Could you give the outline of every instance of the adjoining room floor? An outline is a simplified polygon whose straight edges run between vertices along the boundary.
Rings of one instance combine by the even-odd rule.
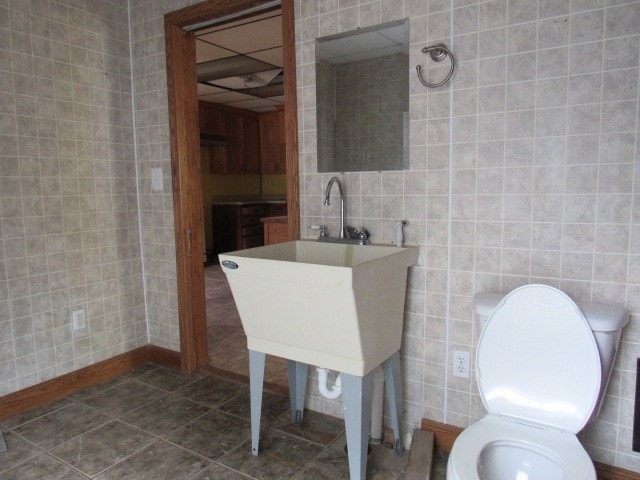
[[[306,410],[302,427],[290,423],[287,397],[264,391],[260,456],[254,457],[250,453],[249,390],[247,386],[203,373],[190,375],[149,363],[136,370],[43,406],[0,422],[9,450],[0,455],[0,477],[6,480],[77,480],[91,478],[102,480],[161,480],[192,479],[196,480],[289,479],[348,479],[348,466],[342,420]],[[389,448],[375,447],[368,461],[368,479],[390,480],[403,479],[407,455],[398,458]]]
[[[227,280],[219,265],[211,265],[204,268],[207,323],[209,365],[218,369],[248,377],[249,373],[248,353],[246,339],[234,300]],[[268,355],[265,370],[265,381],[280,385],[287,386],[286,360]]]

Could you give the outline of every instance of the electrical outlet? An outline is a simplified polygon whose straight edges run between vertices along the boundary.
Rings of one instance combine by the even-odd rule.
[[[73,328],[74,331],[82,330],[86,328],[86,324],[85,311],[84,309],[80,309],[72,311],[71,316]]]
[[[470,357],[470,353],[467,351],[453,351],[453,375],[458,377],[469,378]]]

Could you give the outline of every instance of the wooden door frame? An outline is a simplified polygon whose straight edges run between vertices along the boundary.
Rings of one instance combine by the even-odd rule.
[[[185,372],[192,372],[198,367],[207,364],[207,332],[204,290],[204,273],[201,253],[204,241],[201,227],[203,219],[199,143],[195,45],[195,34],[184,28],[269,3],[265,0],[210,0],[164,15],[165,33],[172,180],[177,278],[181,368]],[[287,181],[289,239],[299,239],[300,224],[296,80],[295,56],[294,0],[282,0],[282,23],[284,72]]]

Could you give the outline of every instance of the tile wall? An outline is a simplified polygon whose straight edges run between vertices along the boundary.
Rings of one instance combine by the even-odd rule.
[[[577,299],[624,304],[632,311],[603,412],[581,437],[595,459],[640,472],[640,458],[630,450],[635,361],[640,354],[640,247],[636,163],[639,159],[638,86],[640,3],[621,0],[498,0],[489,2],[429,0],[296,0],[296,24],[302,220],[303,236],[312,222],[337,226],[338,209],[322,206],[323,189],[332,174],[317,174],[314,38],[402,18],[410,18],[410,170],[344,174],[349,224],[368,226],[375,241],[392,241],[396,220],[409,219],[406,238],[421,245],[423,268],[411,269],[403,351],[406,422],[413,427],[424,417],[466,427],[484,413],[472,379],[462,381],[451,376],[449,356],[454,349],[473,350],[476,340],[470,303],[474,291],[504,291],[535,280],[562,287]],[[0,0],[0,367],[1,395],[147,343],[140,251],[146,275],[150,343],[177,350],[179,346],[163,28],[163,14],[197,2],[149,0],[87,1]],[[423,63],[434,80],[447,71],[446,64],[433,69],[419,49],[444,39],[459,59],[452,89],[427,90],[416,80],[414,66]],[[89,330],[84,336],[71,333],[69,311],[77,306],[87,306]],[[313,387],[307,405],[340,416],[340,405],[320,399]],[[136,186],[131,105],[131,77],[135,91],[135,128],[140,180]],[[162,167],[166,184],[163,193],[150,190],[150,168]],[[131,16],[134,72],[129,71],[128,12]],[[140,194],[142,250],[138,233],[137,188]]]
[[[316,65],[316,76],[319,80],[317,83],[321,93],[317,95],[318,99],[316,103],[316,125],[322,126],[317,129],[319,137],[317,140],[317,162],[321,170],[335,170],[334,139],[334,123],[336,103],[335,102],[335,76],[333,66],[327,62],[321,62]]]
[[[173,219],[173,199],[171,187],[171,174],[166,66],[164,35],[164,14],[198,2],[173,0],[168,2],[155,0],[131,0],[131,17],[133,68],[133,81],[135,89],[137,147],[138,155],[142,241],[146,279],[149,337],[152,344],[177,351],[180,351],[175,253],[175,237]],[[161,168],[163,173],[163,191],[151,191],[151,168]]]
[[[133,134],[127,1],[86,1],[0,0],[0,395],[13,392],[148,343],[145,314],[139,238]],[[86,329],[73,332],[70,311],[83,308],[86,313]]]
[[[317,104],[318,115],[317,122],[326,124],[326,130],[321,129],[325,137],[319,142],[318,163],[320,171],[341,171],[389,169],[389,165],[399,166],[404,164],[404,124],[408,109],[408,79],[406,74],[408,66],[408,55],[397,54],[383,57],[332,65],[328,62],[318,68],[316,74],[326,94],[318,96],[323,100]]]
[[[636,1],[584,0],[453,0],[359,1],[296,1],[297,78],[299,91],[302,233],[309,236],[309,224],[324,223],[337,230],[339,209],[322,205],[322,190],[333,173],[317,174],[314,38],[404,18],[410,18],[410,168],[404,171],[341,174],[346,188],[348,224],[368,226],[375,242],[392,242],[395,222],[407,218],[406,237],[421,246],[421,267],[410,271],[403,350],[406,422],[416,426],[423,417],[465,427],[485,414],[474,380],[453,377],[450,366],[453,349],[473,351],[477,340],[472,311],[472,295],[479,291],[506,292],[524,283],[539,282],[559,287],[578,300],[626,305],[631,312],[602,413],[580,436],[594,459],[640,472],[640,456],[631,451],[631,442],[636,360],[640,353],[640,226],[637,164],[640,160],[638,70],[640,51],[640,3]],[[418,82],[414,69],[417,64],[429,67],[428,78],[437,82],[446,72],[449,64],[435,66],[421,51],[421,47],[443,41],[453,49],[459,64],[450,87],[428,90]],[[313,408],[339,414],[340,406],[312,394],[309,401]]]

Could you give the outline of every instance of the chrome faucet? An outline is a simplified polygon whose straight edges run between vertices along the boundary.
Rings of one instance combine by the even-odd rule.
[[[334,184],[337,183],[340,196],[341,213],[340,214],[340,229],[339,238],[344,239],[348,238],[348,236],[345,227],[345,212],[344,197],[344,193],[340,179],[336,175],[330,179],[330,180],[326,188],[325,197],[323,204],[328,206],[330,203],[330,196],[331,190]]]

